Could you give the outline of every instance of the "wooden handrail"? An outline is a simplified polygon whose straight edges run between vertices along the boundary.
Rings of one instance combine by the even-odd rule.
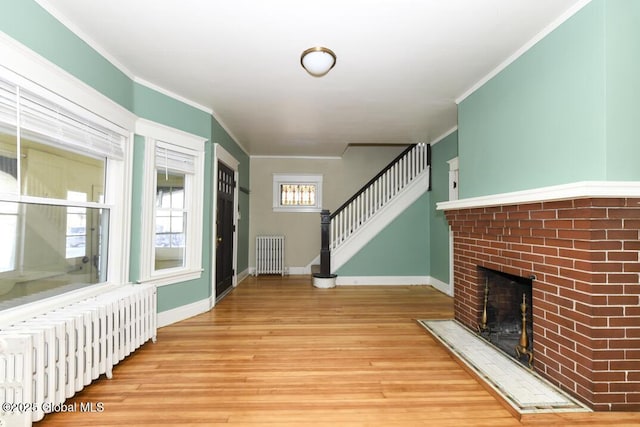
[[[404,150],[395,158],[388,164],[375,176],[365,184],[352,196],[331,214],[330,218],[333,219],[337,215],[343,210],[353,201],[359,196],[390,169],[401,159],[414,148],[418,144],[411,144]]]

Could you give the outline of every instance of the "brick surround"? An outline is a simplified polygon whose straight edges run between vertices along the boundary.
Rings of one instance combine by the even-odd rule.
[[[578,198],[567,200],[447,210],[446,215],[453,232],[454,292],[455,318],[475,331],[480,320],[484,293],[484,280],[478,266],[524,277],[535,276],[533,283],[533,336],[536,371],[595,410],[640,410],[640,198]]]

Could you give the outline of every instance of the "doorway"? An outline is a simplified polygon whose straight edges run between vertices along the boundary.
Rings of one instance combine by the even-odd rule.
[[[217,174],[216,217],[216,225],[215,246],[216,250],[215,277],[215,296],[216,302],[225,296],[232,288],[235,274],[234,267],[235,214],[235,198],[236,190],[235,171],[220,161],[218,161]]]

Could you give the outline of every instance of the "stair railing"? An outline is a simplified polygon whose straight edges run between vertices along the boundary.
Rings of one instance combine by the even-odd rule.
[[[331,214],[325,210],[322,215],[321,243],[321,274],[325,275],[330,273],[329,255],[331,251],[337,249],[343,244],[371,218],[390,202],[417,177],[424,173],[430,173],[430,162],[431,152],[429,144],[415,144],[409,146],[343,204]]]

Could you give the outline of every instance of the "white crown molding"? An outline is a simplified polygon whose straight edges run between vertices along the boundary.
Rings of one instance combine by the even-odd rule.
[[[117,68],[128,77],[133,80],[135,76],[132,72],[100,45],[91,38],[69,19],[51,4],[51,1],[47,0],[35,0],[42,8],[73,33],[81,39],[94,50]]]
[[[450,210],[485,207],[526,203],[542,202],[583,198],[593,198],[640,197],[640,182],[592,181],[579,182],[520,191],[476,197],[437,203],[437,210]]]
[[[213,109],[211,114],[213,118],[225,131],[231,138],[238,147],[248,156],[250,155],[249,151],[241,144],[239,140],[234,134],[219,117]],[[215,136],[212,132],[212,139],[215,143]]]
[[[457,98],[455,100],[456,104],[460,104],[465,99],[502,71],[521,56],[535,45],[592,1],[593,0],[581,0],[553,21],[515,52],[485,76]]]
[[[133,77],[134,82],[185,104],[211,115],[216,121],[225,131],[245,154],[249,155],[248,151],[245,148],[228,128],[218,117],[215,111],[211,108],[195,102],[157,85],[138,77]],[[215,138],[212,134],[212,140]]]
[[[128,131],[133,130],[136,117],[133,113],[82,81],[9,36],[0,31],[0,58],[2,58],[2,68],[52,92],[96,114]]]
[[[284,159],[291,160],[295,159],[302,160],[340,160],[343,158],[339,156],[297,156],[275,155],[251,155],[250,158],[253,159]]]
[[[211,108],[195,102],[162,87],[141,78],[136,76],[132,78],[134,82],[164,95],[168,97],[183,103],[204,112],[208,114],[213,115],[213,111]]]
[[[429,144],[432,146],[440,142],[450,135],[454,132],[458,130],[458,126],[456,125],[438,137],[436,138],[431,142]]]

